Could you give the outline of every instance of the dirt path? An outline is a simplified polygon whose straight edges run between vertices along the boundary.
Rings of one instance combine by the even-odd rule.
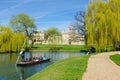
[[[95,55],[94,55],[89,58],[87,71],[85,72],[82,78],[82,80],[120,80],[120,66],[118,66],[109,59],[109,56],[115,54],[117,54],[117,52],[109,52],[107,53],[103,53]]]

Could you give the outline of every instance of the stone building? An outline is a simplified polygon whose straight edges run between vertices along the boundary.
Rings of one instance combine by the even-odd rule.
[[[62,32],[62,36],[63,44],[65,44],[70,45],[68,44],[75,45],[85,45],[84,39],[84,35],[80,35],[78,32],[78,30],[74,30],[74,32],[70,26],[68,29],[68,31],[63,30]]]
[[[80,35],[76,29],[74,32],[70,26],[67,31],[64,30],[60,33],[62,33],[62,36],[56,36],[48,38],[48,41],[45,41],[44,37],[44,33],[41,31],[36,31],[34,35],[34,37],[35,43],[33,44],[58,44],[71,45],[69,44],[74,45],[84,45],[85,44],[84,41],[84,35]]]
[[[35,31],[34,36],[35,37],[33,37],[35,41],[34,44],[43,44],[44,42],[44,33],[41,31]]]

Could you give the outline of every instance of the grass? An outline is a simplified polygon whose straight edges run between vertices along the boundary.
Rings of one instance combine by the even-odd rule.
[[[62,45],[48,44],[38,44],[34,45],[31,49],[32,50],[45,51],[80,51],[83,50],[81,51],[85,50],[89,50],[91,46],[89,45],[90,46],[80,45]],[[105,52],[114,51],[115,50],[114,47],[110,46],[105,47],[107,48],[104,47],[100,50],[98,51],[97,46],[93,46],[96,50],[97,52]],[[106,49],[107,49],[107,50],[106,51]]]
[[[30,77],[26,80],[82,80],[82,76],[84,72],[85,72],[87,67],[88,59],[90,56],[91,55],[84,55],[86,56],[82,56],[70,58],[59,61],[49,66],[40,72],[36,74],[31,77]]]
[[[111,54],[110,59],[118,65],[120,66],[120,54],[114,54],[116,55],[112,55]]]
[[[87,50],[90,48],[88,47],[87,47],[84,45],[43,45],[37,44],[39,45],[34,45],[32,49],[30,50],[48,50],[46,51],[50,50],[54,49],[52,50],[65,51],[74,51]]]

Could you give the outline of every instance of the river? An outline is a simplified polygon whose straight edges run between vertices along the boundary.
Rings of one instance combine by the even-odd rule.
[[[48,62],[43,63],[30,66],[24,67],[19,67],[15,65],[16,61],[18,57],[18,54],[17,53],[7,54],[9,53],[4,54],[0,54],[0,80],[24,80],[29,77],[40,71],[49,65],[59,60],[66,59],[64,58],[69,58],[71,57],[84,55],[84,53],[76,52],[30,52],[32,53],[26,52],[25,54],[26,58],[29,58],[30,57],[30,53],[33,57],[45,56],[50,58],[52,59]]]

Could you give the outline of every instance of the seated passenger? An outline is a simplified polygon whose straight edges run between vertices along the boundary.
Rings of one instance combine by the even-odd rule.
[[[29,62],[28,58],[26,58],[25,62]]]
[[[46,58],[47,57],[43,56],[43,60],[46,60]]]
[[[39,59],[34,60],[37,61],[39,61]]]
[[[44,57],[40,56],[40,60],[43,60],[43,58]]]

